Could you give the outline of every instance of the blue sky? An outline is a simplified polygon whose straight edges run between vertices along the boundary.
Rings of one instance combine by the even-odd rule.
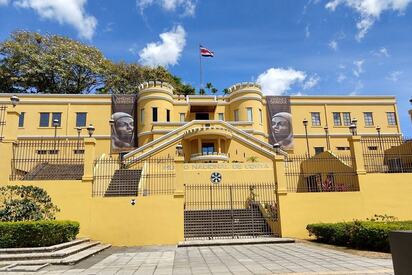
[[[212,82],[220,91],[238,82],[257,81],[263,85],[266,94],[342,95],[397,95],[401,127],[407,135],[412,136],[412,126],[406,110],[412,108],[408,100],[412,95],[412,0],[289,0],[277,1],[261,0],[257,1],[243,0],[232,1],[224,0],[128,0],[119,1],[73,0],[0,0],[0,40],[7,39],[12,31],[22,29],[69,36],[100,48],[108,58],[152,65],[162,64],[189,84],[199,87],[199,62],[198,47],[200,43],[215,52],[215,58],[203,58],[204,82]]]

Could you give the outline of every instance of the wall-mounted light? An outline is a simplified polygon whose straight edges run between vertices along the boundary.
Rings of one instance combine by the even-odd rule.
[[[18,97],[14,95],[10,97],[10,100],[14,108],[15,106],[16,108],[16,106],[19,102],[20,101],[19,97]]]
[[[91,124],[86,128],[87,130],[90,138],[91,137],[92,137],[93,134],[95,130],[95,127]]]

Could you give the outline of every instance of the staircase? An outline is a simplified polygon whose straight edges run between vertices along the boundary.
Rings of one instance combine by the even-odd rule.
[[[8,248],[0,249],[0,266],[6,265],[0,269],[0,271],[16,271],[23,270],[25,266],[38,266],[43,267],[52,264],[74,264],[86,258],[102,251],[112,246],[107,244],[102,244],[99,242],[88,239],[78,239],[72,241],[48,247],[26,248]]]
[[[271,230],[257,205],[253,205],[248,209],[241,209],[201,210],[185,210],[184,215],[184,234],[186,239],[195,238],[208,238],[231,237],[233,238],[240,237],[274,236]]]
[[[81,180],[83,175],[84,168],[84,164],[58,164],[40,163],[24,176],[23,180]]]
[[[138,190],[138,184],[141,178],[142,170],[130,169],[129,170],[125,169],[119,169],[121,170],[116,170],[112,177],[108,187],[104,195],[105,197],[128,196],[137,196]]]

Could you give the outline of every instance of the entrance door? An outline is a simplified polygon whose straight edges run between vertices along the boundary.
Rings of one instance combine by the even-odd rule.
[[[196,112],[195,119],[198,120],[209,120],[209,113],[198,112],[197,114]]]
[[[258,237],[279,236],[278,212],[278,208],[275,184],[235,184],[229,185],[209,184],[207,185],[185,185],[184,235],[186,239],[193,239],[204,238],[208,239],[223,238]]]

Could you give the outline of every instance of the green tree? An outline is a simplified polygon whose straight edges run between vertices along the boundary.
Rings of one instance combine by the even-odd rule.
[[[224,96],[225,95],[229,94],[229,91],[226,87],[223,91]]]
[[[42,35],[35,32],[19,31],[13,33],[10,39],[0,43],[0,87],[6,87],[5,91],[26,92],[53,93],[71,94],[88,93],[103,85],[103,77],[110,63],[98,49],[65,37],[54,35]]]
[[[214,87],[211,88],[211,93],[214,94],[216,94],[218,91],[218,89]]]
[[[201,88],[199,90],[199,95],[205,95],[205,89]]]

